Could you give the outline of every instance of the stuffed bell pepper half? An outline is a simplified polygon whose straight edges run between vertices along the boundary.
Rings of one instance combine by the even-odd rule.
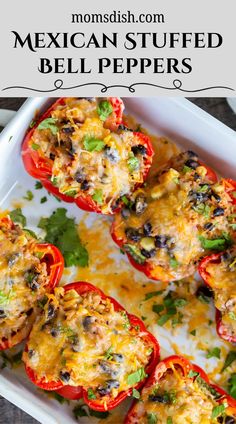
[[[20,225],[14,224],[8,215],[0,218],[0,244],[1,248],[0,257],[1,268],[0,285],[0,350],[8,349],[19,343],[27,337],[31,329],[41,304],[58,283],[62,275],[64,262],[61,254],[57,248],[50,244],[39,244],[29,231],[22,229]]]
[[[229,424],[236,424],[236,400],[227,394],[224,390],[210,382],[205,372],[199,367],[191,363],[183,357],[179,356],[172,356],[166,358],[158,364],[154,372],[149,378],[142,390],[140,400],[134,403],[129,411],[124,424],[156,424],[160,423],[167,424],[212,424],[216,423]]]
[[[159,346],[157,340],[146,329],[142,321],[136,317],[127,313],[123,307],[114,299],[105,295],[102,291],[91,284],[83,282],[77,282],[55,289],[54,293],[49,296],[41,314],[35,323],[29,337],[23,357],[28,375],[32,382],[42,389],[57,391],[60,395],[70,399],[77,399],[83,397],[86,404],[94,410],[105,411],[114,408],[136,389],[143,385],[147,377],[154,369],[159,359]]]
[[[120,208],[123,203],[122,196],[128,196],[140,185],[145,181],[152,162],[153,150],[149,137],[139,132],[131,130],[122,124],[122,120],[124,105],[120,98],[112,97],[108,98],[61,98],[54,103],[29,130],[25,137],[22,147],[22,157],[25,168],[30,175],[40,180],[47,190],[66,202],[75,202],[80,209],[105,214],[112,214]]]
[[[212,251],[222,251],[232,243],[233,231],[230,220],[234,207],[231,196],[225,187],[224,181],[217,182],[217,178],[215,172],[200,161],[196,154],[191,151],[187,151],[173,157],[165,167],[159,170],[155,176],[150,179],[144,188],[137,189],[127,202],[126,208],[116,215],[111,230],[112,237],[122,250],[126,252],[130,261],[134,267],[146,274],[148,278],[168,282],[174,280],[178,280],[193,274],[201,257]]]

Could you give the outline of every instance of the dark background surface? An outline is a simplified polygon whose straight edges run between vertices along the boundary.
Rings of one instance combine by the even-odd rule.
[[[232,111],[226,102],[225,98],[190,98],[189,100],[209,113],[236,131],[236,115]],[[0,424],[37,424],[38,422],[22,411],[1,397],[0,398]],[[14,110],[18,110],[19,108],[26,99],[24,98],[0,98],[0,108],[10,109]]]

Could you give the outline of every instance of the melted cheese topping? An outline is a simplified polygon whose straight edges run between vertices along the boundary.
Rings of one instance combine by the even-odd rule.
[[[52,181],[61,193],[74,197],[90,195],[101,208],[104,213],[108,213],[118,206],[122,196],[131,194],[137,184],[142,184],[146,165],[147,151],[138,137],[132,130],[115,128],[113,132],[108,120],[104,122],[98,115],[98,100],[74,99],[66,99],[66,105],[58,105],[56,110],[52,111],[50,116],[54,119],[57,131],[55,135],[50,129],[35,129],[31,141],[32,148],[37,148],[39,154],[44,155],[53,161],[52,174]]]
[[[171,160],[168,166],[160,171],[151,180],[145,189],[136,191],[132,197],[131,210],[123,211],[115,217],[115,232],[118,239],[123,240],[124,249],[139,263],[146,262],[153,276],[157,276],[162,280],[180,279],[194,273],[197,262],[205,251],[200,237],[211,239],[221,238],[223,234],[232,232],[228,220],[233,208],[230,198],[223,189],[223,185],[210,183],[206,174],[206,169],[199,165],[197,157],[192,157],[192,152],[183,153]],[[193,163],[193,169],[187,165]]]
[[[17,225],[12,227],[11,222],[7,219],[0,222],[0,272],[0,332],[2,341],[8,340],[10,344],[14,344],[21,340],[28,335],[37,310],[37,301],[42,298],[45,292],[44,286],[48,284],[48,279],[46,263],[41,263],[35,252],[36,250],[36,240],[32,238],[29,234],[25,232]]]
[[[135,417],[128,422],[131,424],[156,424],[160,423],[183,424],[207,424],[219,422],[225,423],[224,417],[227,412],[227,404],[225,404],[225,408],[224,414],[220,414],[214,419],[214,408],[219,405],[209,390],[207,385],[199,383],[197,379],[183,378],[181,371],[173,367],[173,371],[168,370],[156,384],[150,387],[142,389],[141,401],[136,404],[135,409]],[[221,422],[216,419],[220,417],[223,417]]]
[[[44,378],[48,381],[61,381],[72,386],[80,386],[92,390],[93,395],[102,399],[105,403],[107,398],[116,397],[119,392],[136,386],[138,381],[132,382],[128,377],[133,373],[143,371],[150,359],[152,348],[143,338],[138,328],[131,328],[127,314],[122,311],[115,311],[113,305],[108,298],[104,300],[97,293],[89,292],[81,297],[74,289],[64,293],[64,288],[57,288],[54,295],[50,296],[47,304],[44,309],[44,313],[35,323],[28,342],[28,354],[24,353],[23,358],[27,365],[35,371],[38,379]],[[146,376],[142,374],[141,380]]]
[[[216,308],[221,312],[222,316],[222,322],[227,329],[227,333],[235,337],[236,331],[236,284],[235,286],[236,278],[236,248],[232,248],[234,249],[229,250],[222,255],[220,262],[213,262],[209,263],[206,270],[210,274],[209,281],[211,286],[214,292],[214,299]]]

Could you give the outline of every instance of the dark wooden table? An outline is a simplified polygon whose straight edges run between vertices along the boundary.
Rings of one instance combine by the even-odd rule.
[[[191,101],[233,129],[236,130],[236,116],[229,107],[225,99],[223,98],[190,98]],[[37,424],[38,422],[22,411],[4,399],[0,397],[0,424]],[[0,98],[0,108],[16,110],[20,107],[25,100],[25,98]]]

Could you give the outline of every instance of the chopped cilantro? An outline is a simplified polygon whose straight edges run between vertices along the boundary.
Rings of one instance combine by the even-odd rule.
[[[97,112],[99,116],[102,121],[105,121],[108,117],[113,111],[113,108],[110,102],[106,100],[100,102],[97,108]]]
[[[75,197],[77,193],[77,190],[73,189],[70,189],[66,191],[62,194],[64,194],[71,197]]]
[[[48,129],[53,133],[51,134],[56,135],[58,131],[58,128],[56,124],[57,120],[58,119],[51,118],[47,118],[40,122],[40,123],[37,128],[40,130]]]
[[[232,197],[236,199],[236,191],[234,191],[230,193]]]
[[[232,244],[232,240],[229,234],[225,233],[223,233],[221,238],[213,239],[208,239],[203,236],[199,236],[199,239],[203,248],[207,250],[212,250],[219,251],[223,250]]]
[[[194,336],[196,336],[196,329],[195,329],[191,331],[190,330],[190,334]]]
[[[167,419],[166,424],[173,424],[173,421],[171,417],[167,417]]]
[[[22,210],[21,208],[17,208],[13,210],[9,213],[9,214],[12,221],[18,223],[22,225],[22,227],[25,227],[27,222],[26,221],[26,217],[22,214]]]
[[[172,325],[174,328],[177,324],[182,323],[183,313],[179,312],[177,308],[181,308],[185,306],[187,302],[186,299],[182,298],[174,298],[171,292],[169,292],[165,297],[163,300],[163,305],[161,304],[158,305],[154,304],[152,308],[153,312],[154,312],[160,315],[158,322],[157,320],[158,325],[162,326],[168,321],[172,318]],[[160,314],[161,312],[165,312],[161,315]]]
[[[236,314],[232,311],[231,310],[228,314],[230,318],[230,319],[235,320],[236,320]]]
[[[36,151],[40,149],[40,146],[38,144],[34,143],[31,144],[32,149]]]
[[[36,181],[35,185],[35,189],[37,190],[42,188],[43,186],[41,182],[42,181]]]
[[[147,375],[144,368],[140,368],[135,372],[128,375],[127,380],[128,385],[133,386],[140,382],[145,378],[147,377]]]
[[[209,349],[207,354],[206,357],[208,359],[209,359],[213,357],[220,359],[221,353],[221,351],[219,347],[214,347],[214,348],[210,350]]]
[[[45,196],[41,198],[40,203],[42,204],[46,202],[48,201],[46,200],[48,200],[46,196]]]
[[[227,354],[224,365],[221,371],[222,372],[226,370],[236,359],[236,351],[231,351]]]
[[[152,311],[158,314],[163,311],[165,307],[163,306],[165,305],[158,304],[154,304],[152,307]]]
[[[101,189],[98,189],[94,190],[94,193],[92,197],[94,201],[100,205],[104,204],[103,203],[103,191]]]
[[[232,397],[236,399],[236,373],[233,373],[228,380],[228,389],[229,393]]]
[[[112,360],[113,356],[112,354],[113,346],[110,346],[107,350],[104,355],[104,359],[108,360]]]
[[[157,417],[155,413],[148,413],[147,416],[148,424],[157,424]]]
[[[183,174],[184,173],[192,172],[193,170],[193,169],[185,165],[184,166],[182,170]]]
[[[102,151],[105,146],[105,144],[103,140],[97,139],[93,137],[85,136],[83,141],[83,145],[85,149],[86,150],[90,152],[97,151],[95,152],[99,152]]]
[[[191,378],[197,377],[199,374],[199,373],[193,370],[190,370],[188,374],[188,377]]]
[[[35,126],[36,123],[33,119],[30,123],[29,127],[32,128]]]
[[[24,231],[28,233],[30,235],[37,240],[37,235],[35,234],[36,233],[31,230],[26,228],[24,228]]]
[[[77,405],[73,410],[73,411],[75,418],[84,417],[88,417],[93,416],[100,419],[104,419],[108,417],[111,414],[107,411],[98,411],[90,409],[87,405],[81,404],[83,405]]]
[[[61,404],[62,404],[67,401],[67,399],[55,392],[53,392],[53,395],[56,400]]]
[[[46,233],[45,240],[46,241],[55,245],[60,249],[63,255],[65,260],[65,264],[68,268],[70,266],[77,265],[83,267],[88,266],[88,252],[82,243],[80,239],[75,221],[75,219],[66,217],[66,209],[62,208],[59,208],[54,211],[50,217],[46,218],[41,218],[38,224],[38,227],[43,229]]]
[[[137,170],[139,167],[139,161],[135,156],[134,158],[133,156],[129,158],[127,164],[128,162],[128,167],[130,172],[132,173],[132,172]]]
[[[213,406],[211,418],[214,419],[221,415],[222,415],[222,412],[223,414],[226,408],[225,404],[221,403],[223,404],[218,405],[214,407]]]
[[[31,192],[33,191],[27,190],[26,194],[23,198],[26,200],[31,201],[34,197],[33,193]]]
[[[139,391],[134,388],[132,390],[132,396],[136,399],[140,399],[140,395]]]
[[[177,269],[176,268],[178,267],[179,263],[175,258],[170,258],[170,264],[171,268]]]
[[[209,218],[210,216],[210,209],[209,205],[203,203],[199,203],[199,204],[192,207],[193,210],[199,214],[203,215],[205,218]]]
[[[140,250],[137,246],[130,244],[125,244],[124,247],[125,251],[132,256],[132,257],[137,263],[142,264],[146,261],[146,258],[142,255]]]
[[[96,399],[96,396],[91,388],[89,388],[87,392],[88,398],[90,400]]]
[[[145,294],[145,298],[144,301],[146,301],[156,296],[158,296],[162,294],[163,292],[164,294],[164,290],[158,290],[160,291],[156,291],[150,292]]]

